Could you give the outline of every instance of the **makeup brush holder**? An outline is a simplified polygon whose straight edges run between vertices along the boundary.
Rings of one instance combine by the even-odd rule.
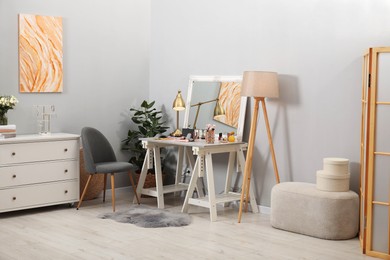
[[[207,144],[214,144],[215,140],[215,130],[207,130],[206,133],[205,139]]]

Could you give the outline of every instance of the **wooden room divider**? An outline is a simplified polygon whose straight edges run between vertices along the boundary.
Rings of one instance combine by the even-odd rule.
[[[361,137],[361,146],[360,169],[361,173],[360,196],[360,233],[359,235],[363,252],[369,255],[386,259],[390,259],[390,194],[389,190],[390,186],[390,77],[390,47],[379,47],[377,48],[371,48],[364,54],[363,71],[362,100]]]

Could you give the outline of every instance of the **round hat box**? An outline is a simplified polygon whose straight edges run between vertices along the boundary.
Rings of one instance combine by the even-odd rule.
[[[349,160],[344,158],[324,158],[323,161],[323,171],[333,175],[347,175],[349,172]]]
[[[317,171],[316,178],[317,176],[317,181],[316,186],[318,190],[336,192],[342,192],[349,191],[349,189],[350,173],[342,175],[338,175],[328,174],[328,172],[323,171],[319,170],[321,171]]]

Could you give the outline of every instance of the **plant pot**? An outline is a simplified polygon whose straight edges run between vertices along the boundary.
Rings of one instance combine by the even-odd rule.
[[[149,172],[148,172],[146,177],[145,180],[143,188],[147,188],[156,187],[155,175]],[[138,187],[139,177],[140,179],[140,173],[136,173],[136,181]]]
[[[143,188],[149,188],[156,187],[156,181],[154,171],[151,169],[149,169],[147,174],[145,180]],[[138,187],[138,183],[140,176],[140,172],[137,171],[136,174],[136,181]],[[163,184],[166,175],[163,172],[162,176]]]
[[[145,180],[143,188],[151,188],[156,187],[156,181],[154,171],[151,169],[149,169],[147,174]],[[137,171],[136,174],[136,186],[138,186],[138,184],[140,176],[140,171]],[[163,172],[162,176],[163,184],[166,175]],[[151,196],[150,196],[142,194],[141,197],[153,197]]]

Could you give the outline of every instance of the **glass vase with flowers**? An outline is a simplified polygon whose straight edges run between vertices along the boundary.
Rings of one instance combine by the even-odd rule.
[[[8,111],[9,110],[14,108],[18,102],[18,100],[13,96],[0,96],[0,125],[7,125],[8,123],[8,119],[6,114]]]

